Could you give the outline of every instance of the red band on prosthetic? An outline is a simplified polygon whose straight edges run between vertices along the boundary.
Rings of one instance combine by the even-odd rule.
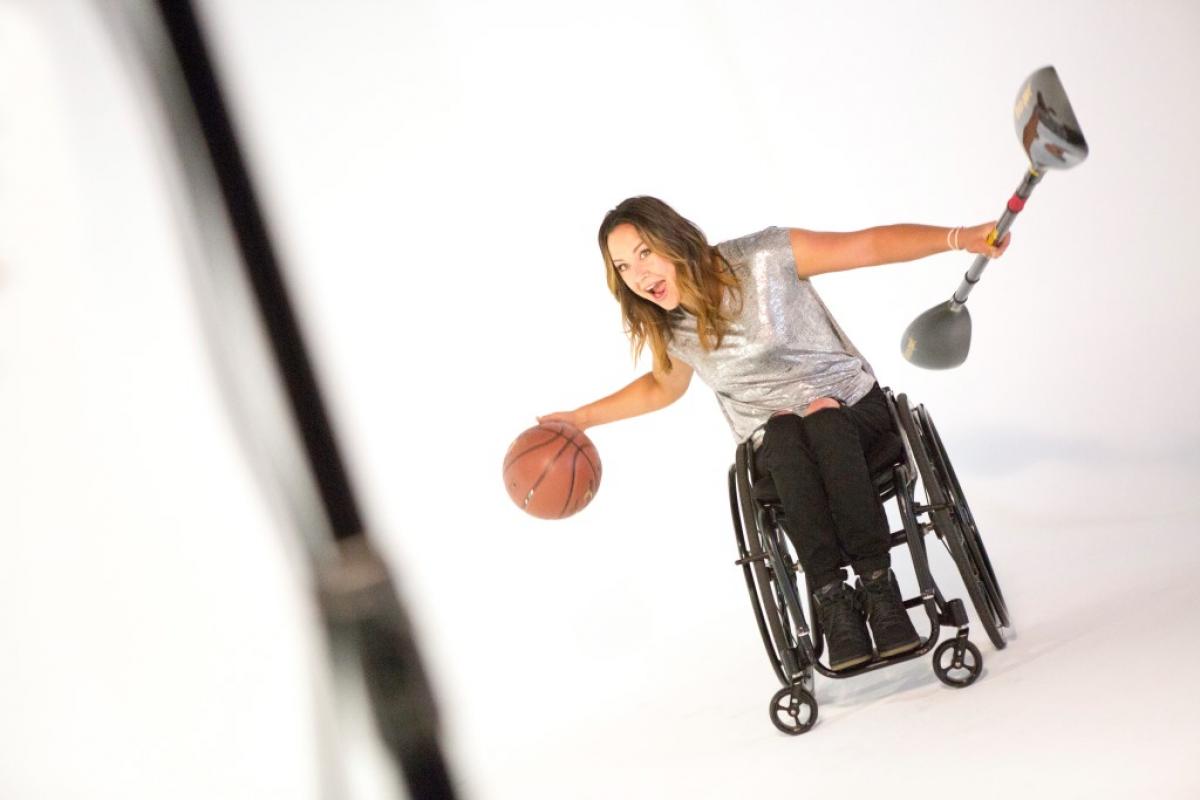
[[[1025,204],[1025,200],[1016,195],[1013,195],[1008,202],[1007,206],[1008,210],[1015,214],[1021,212],[1023,209]]]

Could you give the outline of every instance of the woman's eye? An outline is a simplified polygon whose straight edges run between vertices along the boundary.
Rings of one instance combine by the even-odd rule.
[[[618,264],[615,268],[618,273],[622,272],[625,270],[626,266],[625,264]]]
[[[642,251],[639,255],[639,257],[643,258],[647,256],[648,255],[650,251],[647,249]]]

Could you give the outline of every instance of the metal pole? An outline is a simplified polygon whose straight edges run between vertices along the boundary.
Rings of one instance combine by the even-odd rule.
[[[1042,175],[1031,166],[1021,183],[1008,202],[1005,210],[994,229],[988,236],[988,243],[992,244],[1001,240],[1008,231],[1017,215],[1023,208],[1033,189],[1041,179]],[[967,297],[974,286],[979,280],[990,258],[982,254],[977,256],[953,295],[948,310],[957,311],[966,301]]]
[[[286,282],[190,0],[123,2],[95,0],[119,45],[136,62],[132,77],[151,98],[168,152],[168,179],[173,182],[197,298],[228,406],[253,467],[267,491],[284,510],[286,524],[301,540],[308,555],[332,673],[334,704],[343,727],[336,739],[340,757],[322,763],[322,793],[327,797],[356,796],[347,763],[369,761],[392,797],[404,796],[400,775],[411,798],[454,798],[452,781],[439,744],[437,714],[405,612],[386,564],[371,544],[287,290]],[[354,709],[365,704],[370,713],[354,714]],[[384,752],[383,761],[371,759],[375,751]]]

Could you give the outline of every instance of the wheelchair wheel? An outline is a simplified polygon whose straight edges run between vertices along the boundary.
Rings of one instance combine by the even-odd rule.
[[[791,686],[797,674],[803,672],[796,657],[796,643],[793,639],[782,593],[777,585],[773,566],[763,548],[745,463],[746,454],[739,448],[736,464],[730,471],[729,482],[730,499],[741,564],[762,640],[772,667],[782,686]]]
[[[770,712],[772,723],[781,731],[790,735],[800,735],[811,729],[816,722],[818,713],[817,701],[807,689],[797,686],[780,689],[771,699]]]
[[[969,552],[978,569],[978,573],[987,590],[988,598],[1001,626],[1008,628],[1011,624],[1006,605],[995,572],[960,484],[933,421],[924,407],[920,405],[918,412],[924,429],[930,442],[935,465],[939,469],[943,482],[960,523]]]
[[[982,670],[982,657],[977,647],[969,641],[963,641],[964,647],[961,661],[956,662],[954,658],[955,640],[949,640],[939,645],[935,650],[933,657],[933,668],[938,678],[945,684],[954,688],[965,688],[977,680]],[[949,653],[950,659],[946,658]]]
[[[922,433],[916,414],[911,408],[906,395],[901,394],[897,399],[900,421],[917,466],[927,499],[935,531],[946,546],[957,567],[983,628],[996,648],[1003,649],[1006,645],[1003,632],[989,599],[988,591],[972,558],[962,529],[951,512],[948,494],[929,454],[932,444]]]

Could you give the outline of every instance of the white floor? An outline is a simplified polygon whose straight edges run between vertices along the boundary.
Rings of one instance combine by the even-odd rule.
[[[1195,797],[1200,785],[1195,743],[1200,741],[1200,692],[1191,667],[1200,651],[1197,524],[1196,474],[1172,477],[1165,469],[1131,476],[1096,476],[1093,490],[1131,507],[1116,519],[1047,510],[1043,504],[1056,492],[1091,480],[1083,466],[1058,464],[991,486],[973,504],[1011,606],[1016,631],[1007,648],[997,652],[976,627],[971,638],[984,653],[984,674],[973,686],[957,691],[944,686],[933,676],[928,657],[850,680],[818,679],[819,722],[809,734],[794,738],[778,733],[767,720],[767,700],[777,687],[758,639],[748,602],[739,597],[741,571],[728,565],[726,603],[703,607],[710,615],[701,626],[684,619],[677,634],[661,626],[654,641],[608,643],[620,653],[599,654],[568,633],[557,642],[564,650],[583,649],[578,660],[550,647],[531,652],[528,639],[520,642],[530,675],[527,683],[492,688],[509,699],[495,701],[491,720],[458,706],[453,728],[492,728],[464,768],[478,797],[744,797],[776,791],[885,791],[896,797],[925,797],[963,781],[963,790],[979,797]],[[964,595],[947,554],[934,550],[935,576],[948,594]],[[506,721],[516,718],[539,736],[505,737]],[[897,571],[912,588],[911,563],[897,558]],[[1032,511],[1003,497],[1032,498]],[[556,673],[567,665],[576,665],[573,681]],[[1137,511],[1137,502],[1159,506]]]

